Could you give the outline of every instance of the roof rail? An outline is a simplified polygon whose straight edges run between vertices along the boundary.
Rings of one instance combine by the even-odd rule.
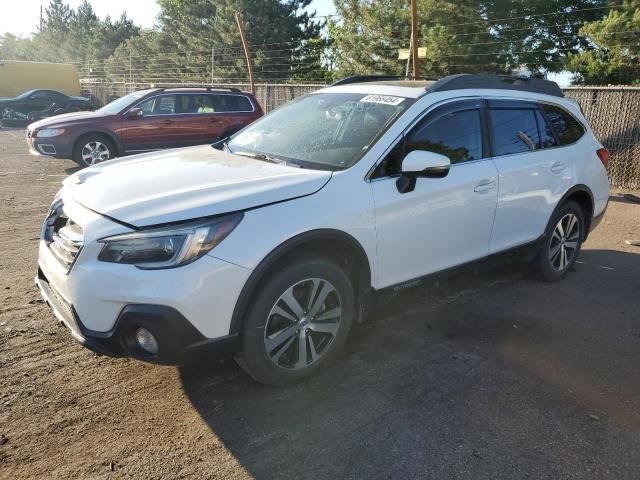
[[[234,87],[216,87],[208,86],[206,87],[208,91],[215,90],[226,90],[234,92],[240,92],[242,91],[238,88]]]
[[[241,92],[240,88],[232,87],[224,87],[202,86],[171,86],[169,87],[159,87],[160,90],[164,91],[171,90],[190,89],[194,90],[203,89],[207,91],[222,91]]]
[[[344,78],[333,83],[331,86],[336,86],[357,83],[367,82],[386,81],[400,80],[404,78],[404,77],[395,76],[391,75],[355,75],[348,77]]]
[[[458,74],[448,76],[427,87],[427,93],[463,89],[494,89],[524,91],[550,95],[560,97],[565,97],[558,84],[552,81],[533,78],[522,78],[505,75],[489,74]]]

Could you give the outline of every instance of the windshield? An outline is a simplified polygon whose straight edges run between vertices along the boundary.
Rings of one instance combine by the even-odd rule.
[[[143,91],[137,91],[124,96],[117,99],[111,102],[96,111],[108,114],[113,115],[118,113],[140,98],[148,94],[149,90]]]
[[[17,99],[24,99],[28,97],[36,91],[37,90],[29,90],[15,97]]]
[[[412,104],[414,100],[397,96],[345,93],[320,93],[303,97],[273,112],[252,124],[233,137],[227,145],[227,149],[232,153],[259,154],[307,168],[338,170],[348,168],[357,162],[373,144],[378,137]]]

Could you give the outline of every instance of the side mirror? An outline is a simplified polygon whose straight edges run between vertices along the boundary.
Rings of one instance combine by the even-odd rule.
[[[414,190],[417,177],[434,178],[442,178],[448,175],[451,163],[450,159],[443,155],[434,152],[419,150],[415,150],[408,153],[402,162],[402,170],[401,175],[396,182],[399,193],[407,193]]]
[[[126,114],[126,118],[131,119],[137,119],[143,117],[144,113],[142,109],[138,108],[131,108]]]

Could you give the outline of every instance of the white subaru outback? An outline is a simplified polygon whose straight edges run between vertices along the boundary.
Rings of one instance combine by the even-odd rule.
[[[343,346],[353,322],[362,320],[376,293],[412,284],[439,272],[507,252],[524,252],[545,281],[558,279],[571,269],[588,234],[601,219],[608,203],[607,150],[597,141],[575,101],[567,100],[554,82],[487,75],[456,75],[434,82],[405,82],[362,77],[350,78],[299,99],[269,114],[214,148],[207,146],[170,150],[114,160],[77,172],[65,180],[43,225],[36,280],[46,301],[79,342],[96,352],[165,364],[182,364],[204,351],[235,355],[241,366],[259,382],[284,384],[309,376],[329,362]]]

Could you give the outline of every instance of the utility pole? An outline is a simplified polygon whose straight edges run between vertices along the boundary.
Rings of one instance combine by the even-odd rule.
[[[255,86],[253,72],[251,56],[246,40],[244,33],[242,21],[240,13],[236,12],[235,16],[240,35],[244,50],[247,64],[251,93],[255,95]]]
[[[418,78],[418,54],[417,31],[417,0],[411,0],[410,4],[411,12],[411,39],[410,43],[411,49],[412,66],[413,78],[414,80]]]
[[[411,62],[412,55],[411,52],[413,51],[412,48],[412,35],[410,38],[409,50],[409,54],[407,57],[407,61],[405,71],[405,78],[408,78],[409,76],[409,70]]]

